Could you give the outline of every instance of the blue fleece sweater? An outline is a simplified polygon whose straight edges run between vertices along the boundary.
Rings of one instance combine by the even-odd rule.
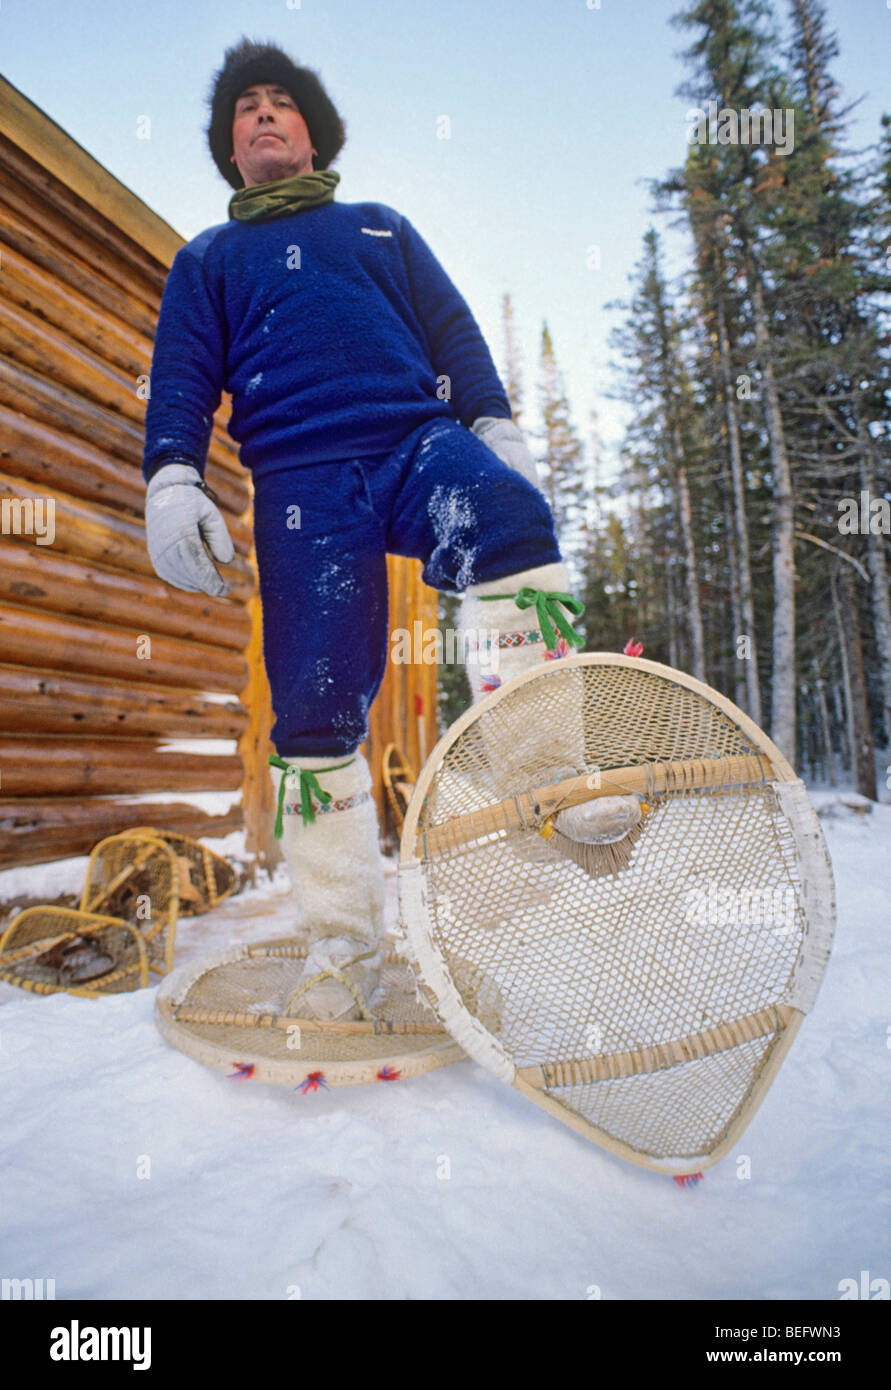
[[[363,457],[391,450],[423,422],[445,416],[469,426],[481,415],[510,418],[510,405],[472,312],[422,238],[406,218],[381,203],[330,204],[257,224],[233,220],[206,230],[177,251],[165,286],[154,347],[142,469],[146,481],[167,462],[187,461],[203,473],[214,413],[225,389],[233,395],[229,434],[240,446],[240,461],[256,475],[295,464]]]

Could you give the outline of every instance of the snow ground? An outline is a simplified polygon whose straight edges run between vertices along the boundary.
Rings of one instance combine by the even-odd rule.
[[[737,1150],[692,1190],[620,1161],[559,1124],[468,1060],[398,1085],[341,1089],[309,1095],[234,1080],[200,1066],[164,1043],[153,1023],[154,988],[95,1002],[58,995],[40,999],[0,985],[0,1061],[4,1090],[0,1275],[56,1279],[56,1298],[269,1299],[838,1299],[841,1279],[891,1276],[887,1173],[891,869],[891,804],[863,816],[838,804],[837,792],[815,791],[836,873],[839,917],[835,949],[816,1005]],[[177,963],[237,941],[289,934],[288,879],[282,868],[273,883],[246,891],[207,917],[180,921]],[[0,900],[18,891],[54,893],[81,888],[85,858],[0,875]],[[389,911],[396,920],[395,865],[391,865]],[[240,836],[211,845],[235,856]],[[751,1177],[740,1177],[743,1155],[750,1159]]]

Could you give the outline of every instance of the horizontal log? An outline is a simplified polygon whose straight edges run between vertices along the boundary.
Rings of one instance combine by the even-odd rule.
[[[2,256],[4,298],[21,312],[43,321],[127,375],[132,381],[150,371],[153,333],[139,334],[109,314],[107,306],[97,304],[52,273],[35,265],[14,249],[4,249]]]
[[[52,493],[58,486],[75,496],[141,515],[144,507],[145,484],[138,467],[77,437],[74,432],[60,429],[54,421],[43,421],[32,409],[37,392],[50,393],[41,382],[9,364],[5,371],[9,377],[9,387],[5,395],[14,406],[0,401],[0,463],[5,473],[32,482]],[[4,382],[0,377],[0,397],[4,396]]]
[[[146,303],[134,299],[98,276],[95,269],[66,235],[67,227],[63,218],[59,219],[54,235],[30,220],[28,211],[14,212],[3,204],[0,197],[0,243],[14,250],[34,264],[73,288],[104,310],[108,317],[151,340],[156,329],[158,300]]]
[[[18,867],[87,854],[98,841],[108,836],[143,824],[173,830],[196,839],[222,837],[243,826],[241,806],[235,806],[219,816],[212,816],[187,803],[146,802],[122,803],[111,800],[58,799],[5,801],[0,798],[0,868]]]
[[[55,379],[51,371],[44,375],[11,358],[4,363],[4,371],[0,379],[0,404],[60,431],[67,437],[71,434],[119,460],[119,465],[130,466],[139,474],[144,450],[144,427],[92,401],[87,400]],[[211,436],[206,469],[207,481],[234,512],[244,512],[250,499],[246,470],[241,467],[236,453],[223,446],[218,434]],[[240,492],[241,504],[234,501]]]
[[[52,497],[55,501],[52,552],[101,562],[106,567],[156,578],[147,549],[144,523],[107,507],[71,496],[53,487],[35,495],[34,485],[0,471],[0,500],[7,498],[33,502],[35,496]],[[255,588],[255,572],[242,554],[237,554],[232,563],[223,568],[230,587],[229,601],[247,604]],[[7,527],[7,535],[33,547],[37,544],[35,534],[28,535],[24,518],[19,524],[19,534]],[[242,525],[227,517],[227,526],[231,534]],[[249,546],[250,529],[242,526],[246,540]],[[171,598],[178,593],[167,588]]]
[[[5,299],[0,299],[0,352],[7,359],[16,361],[58,386],[74,392],[90,406],[98,406],[131,423],[140,433],[144,433],[145,401],[138,396],[138,374],[130,375],[73,339],[66,329],[45,322],[33,314],[22,310]]]
[[[0,353],[9,362],[16,362],[50,382],[57,390],[70,392],[83,401],[88,409],[97,408],[109,413],[120,430],[127,421],[136,431],[140,462],[144,443],[146,400],[139,392],[150,373],[151,343],[140,357],[129,352],[111,360],[97,351],[93,336],[81,330],[80,337],[70,331],[70,325],[78,320],[77,305],[72,307],[68,318],[59,323],[22,308],[5,295],[0,301]],[[236,455],[212,433],[208,455],[209,462],[225,472],[242,471]],[[222,410],[227,421],[230,411],[222,400],[218,412]]]
[[[238,695],[247,685],[247,661],[229,650],[183,640],[122,631],[61,616],[27,610],[0,602],[0,651],[8,664],[116,678],[128,687],[139,688],[143,683]],[[150,638],[149,648],[143,640],[140,648],[139,638]],[[151,653],[140,658],[139,649]]]
[[[0,186],[0,239],[40,266],[55,280],[66,280],[92,300],[106,318],[131,327],[150,344],[154,338],[160,301],[169,268],[106,220],[0,134],[0,169],[6,167]],[[227,402],[217,410],[209,460],[236,474],[240,472],[237,447],[225,431],[230,409]],[[116,255],[87,237],[72,237],[72,219],[77,222],[81,210],[101,229],[99,242],[115,237]],[[49,179],[58,195],[46,199],[34,198],[34,177]],[[31,170],[18,179],[12,171],[16,157],[24,157]],[[152,286],[147,290],[142,278],[147,272]],[[4,151],[9,150],[12,160],[3,160]],[[136,265],[139,270],[127,266],[127,257]]]
[[[45,225],[52,232],[61,218],[68,230],[68,244],[75,241],[94,268],[100,279],[109,281],[150,305],[160,296],[167,270],[130,237],[123,233],[56,177],[5,136],[0,136],[0,166],[5,171],[2,182],[4,203],[20,215],[26,213],[37,225]]]
[[[62,434],[56,428],[0,405],[0,463],[4,478],[12,477],[35,484],[44,495],[71,496],[104,508],[103,516],[118,511],[135,514],[127,518],[144,534],[145,483],[139,468],[122,462],[70,434]],[[252,525],[249,512],[251,493],[247,481],[237,482],[219,470],[208,469],[207,479],[217,493],[234,546],[241,556],[249,556],[252,546]]]
[[[239,739],[249,725],[249,712],[235,700],[225,703],[207,700],[192,692],[144,685],[136,689],[122,689],[118,682],[94,677],[87,679],[55,672],[0,664],[0,731],[7,733],[51,733],[90,736]]]
[[[160,751],[152,740],[70,738],[48,735],[39,737],[0,735],[0,796],[21,797],[133,794],[155,791],[237,791],[241,786],[244,773],[242,761],[237,755],[204,755]]]
[[[21,539],[0,538],[0,600],[28,607],[151,634],[170,636],[242,653],[250,638],[251,622],[245,607],[226,598],[214,598],[204,594],[193,594],[173,588],[155,576],[133,575],[77,558],[56,554],[51,545],[23,544]],[[220,564],[219,569],[225,578],[228,567]]]

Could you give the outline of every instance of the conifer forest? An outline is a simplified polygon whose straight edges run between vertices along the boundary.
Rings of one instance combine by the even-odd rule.
[[[580,621],[588,651],[623,651],[629,643],[642,645],[645,657],[685,670],[721,691],[766,730],[802,775],[833,785],[843,778],[874,800],[891,738],[891,337],[891,115],[883,115],[871,147],[851,149],[846,135],[851,105],[833,74],[839,48],[821,0],[788,0],[780,37],[778,7],[763,0],[696,0],[671,17],[682,43],[689,131],[675,167],[651,173],[652,224],[643,239],[626,302],[606,306],[620,314],[612,338],[614,395],[626,404],[628,424],[617,458],[606,457],[596,419],[577,421],[560,373],[559,346],[544,323],[534,373],[519,359],[510,294],[503,302],[502,377],[521,428],[529,412],[525,383],[534,375],[540,425],[528,435],[585,613]],[[441,714],[446,725],[467,701],[463,670],[442,668]],[[681,274],[668,274],[665,232],[688,247]],[[454,600],[442,600],[443,623]]]

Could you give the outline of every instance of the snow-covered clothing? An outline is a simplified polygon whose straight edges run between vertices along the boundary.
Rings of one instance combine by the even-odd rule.
[[[383,679],[390,648],[386,553],[419,559],[426,584],[453,593],[560,561],[551,511],[538,488],[493,452],[471,427],[498,434],[498,422],[510,422],[511,407],[471,310],[408,220],[381,203],[339,204],[334,201],[266,221],[231,220],[200,235],[177,252],[165,287],[154,351],[143,466],[146,481],[170,465],[190,465],[203,475],[212,422],[224,388],[233,394],[229,431],[254,479],[254,533],[262,606],[264,656],[276,719],[271,736],[278,758],[319,767],[355,753],[350,766],[319,773],[318,785],[335,803],[306,821],[285,809],[284,843],[302,930],[310,947],[302,1009],[320,1018],[356,1016],[355,988],[365,999],[377,976],[378,957],[366,958],[379,938],[382,883],[374,802],[368,801],[368,770],[356,749],[368,736],[368,711]],[[154,550],[167,556],[184,544],[174,524],[165,527],[163,505]]]
[[[388,651],[387,552],[420,559],[429,585],[449,592],[560,559],[552,518],[542,494],[497,457],[468,427],[482,418],[510,420],[510,407],[484,339],[465,301],[410,222],[383,204],[329,204],[259,223],[232,221],[202,233],[177,252],[164,293],[153,358],[143,469],[146,479],[173,462],[189,463],[203,474],[213,416],[224,388],[234,395],[229,432],[241,445],[240,458],[253,471],[255,537],[264,625],[264,653],[276,722],[271,736],[279,756],[349,754],[367,737],[367,712],[384,676]]]
[[[154,347],[143,462],[145,481],[166,462],[190,462],[203,473],[213,419],[224,389],[233,395],[228,429],[254,479],[305,464],[364,457],[394,450],[415,429],[436,419],[458,420],[469,428],[478,417],[511,418],[510,405],[472,311],[410,221],[382,203],[331,203],[265,222],[230,221],[206,230],[177,251],[165,286]]]
[[[196,468],[185,463],[167,463],[150,478],[146,494],[145,517],[147,547],[155,572],[167,582],[183,590],[221,596],[228,592],[228,584],[217,569],[210,557],[224,564],[232,563],[235,551],[224,519]]]
[[[550,510],[540,491],[504,463],[472,433],[449,419],[416,428],[393,452],[267,473],[255,481],[254,524],[263,618],[264,657],[276,716],[271,738],[280,756],[350,754],[367,736],[367,713],[384,677],[390,647],[386,553],[421,559],[424,582],[439,590],[462,593],[469,585],[560,559]]]

